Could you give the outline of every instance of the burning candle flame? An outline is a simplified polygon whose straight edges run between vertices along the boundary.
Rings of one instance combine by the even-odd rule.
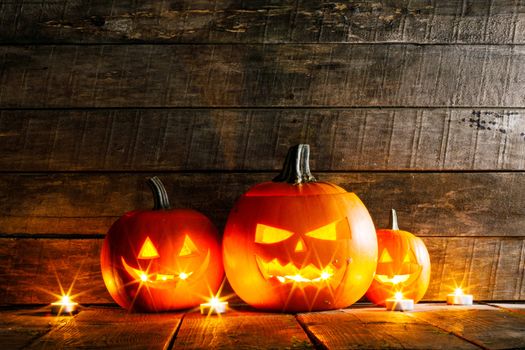
[[[52,305],[69,306],[73,305],[77,305],[78,304],[70,299],[72,298],[68,295],[62,295],[59,301],[52,303]]]
[[[77,311],[78,303],[74,302],[69,295],[65,294],[61,296],[59,301],[51,303],[51,311],[56,314],[69,313],[73,313]]]
[[[229,302],[223,301],[217,296],[212,296],[208,301],[207,303],[204,303],[200,305],[201,309],[201,313],[206,313],[205,309],[206,310],[208,310],[206,314],[210,315],[214,313],[219,314],[224,313]]]
[[[464,294],[463,293],[462,288],[456,288],[454,293],[456,296],[460,296]]]
[[[403,295],[402,292],[396,292],[395,295],[395,299],[398,300],[398,301],[403,299]]]
[[[210,303],[211,307],[215,309],[216,307],[220,305],[221,302],[219,298],[215,296],[213,297],[209,300],[209,305]]]

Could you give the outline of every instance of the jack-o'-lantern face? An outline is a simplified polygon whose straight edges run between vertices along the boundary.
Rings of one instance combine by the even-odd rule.
[[[366,294],[367,298],[376,304],[381,305],[385,304],[386,299],[394,297],[397,292],[401,292],[405,298],[413,299],[416,302],[422,299],[428,287],[430,279],[430,260],[428,252],[423,241],[418,237],[407,231],[399,230],[395,210],[392,210],[391,215],[392,229],[387,229],[377,230],[378,246],[379,255],[376,272],[374,278],[370,287]]]
[[[178,282],[183,281],[191,282],[193,280],[198,280],[209,265],[210,255],[209,250],[203,255],[188,235],[185,235],[181,249],[176,255],[174,266],[167,266],[161,263],[161,257],[157,249],[148,235],[138,252],[137,259],[138,268],[134,268],[128,264],[123,256],[121,256],[122,265],[128,274],[139,283],[145,284],[150,288],[174,288]]]
[[[155,204],[153,210],[140,210],[127,212],[112,225],[107,234],[101,250],[101,267],[103,279],[110,294],[119,305],[130,310],[139,311],[161,311],[176,310],[194,307],[205,301],[217,292],[223,279],[223,266],[217,229],[207,217],[197,211],[189,209],[170,209],[168,196],[160,179],[153,177],[147,181],[152,189]]]
[[[391,254],[388,247],[384,247],[379,258],[375,277],[374,278],[377,282],[394,286],[398,286],[409,285],[418,278],[422,270],[422,266],[418,262],[416,257],[411,249],[402,250],[406,247],[400,246],[396,249],[391,247],[390,249],[395,249]],[[394,260],[393,256],[398,258]]]
[[[347,258],[338,247],[343,242],[352,238],[347,219],[345,218],[305,232],[295,232],[289,229],[279,228],[260,223],[256,225],[255,234],[255,242],[257,246],[255,256],[259,270],[264,278],[274,283],[285,284],[316,285],[328,285],[334,288],[338,287],[345,273],[347,265],[343,260]],[[332,253],[325,258],[320,256],[319,251]]]
[[[118,304],[126,308],[138,311],[162,311],[182,309],[196,306],[205,301],[210,294],[216,292],[222,280],[222,262],[217,231],[206,217],[198,212],[186,209],[177,209],[166,211],[138,211],[125,214],[113,225],[105,239],[101,255],[101,262],[104,280],[109,292]]]
[[[297,145],[290,149],[281,172],[272,182],[263,182],[253,187],[239,199],[230,213],[223,237],[223,255],[225,271],[230,284],[238,296],[252,306],[262,309],[297,312],[335,309],[349,306],[363,296],[373,279],[377,261],[377,241],[372,220],[366,208],[356,195],[328,182],[317,182],[310,172],[308,163],[309,145]]]

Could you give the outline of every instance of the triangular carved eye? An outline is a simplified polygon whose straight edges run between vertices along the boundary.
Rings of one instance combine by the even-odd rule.
[[[194,243],[193,242],[189,237],[187,234],[184,239],[183,245],[179,253],[179,256],[186,256],[190,255],[194,253],[198,250]]]
[[[306,236],[322,240],[326,240],[335,241],[337,238],[337,224],[338,222],[336,221],[316,229],[305,234]]]
[[[410,263],[411,261],[410,257],[408,251],[403,260],[403,263]]]
[[[286,230],[262,224],[257,224],[255,241],[256,243],[271,244],[283,241],[291,237],[294,233]]]
[[[379,260],[380,263],[389,263],[393,262],[393,260],[387,249],[385,248],[382,253]]]
[[[159,254],[157,250],[149,237],[147,237],[141,248],[139,253],[138,256],[139,259],[153,259],[159,257]]]

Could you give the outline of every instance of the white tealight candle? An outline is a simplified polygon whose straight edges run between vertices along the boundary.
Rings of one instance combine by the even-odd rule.
[[[386,309],[392,311],[412,311],[414,308],[414,301],[411,299],[404,299],[402,293],[398,291],[395,295],[395,298],[391,298],[386,300]]]
[[[70,297],[67,295],[62,296],[62,297],[60,301],[55,302],[51,304],[51,312],[54,314],[72,314],[77,312],[78,310],[78,303],[71,301]]]
[[[229,302],[221,301],[216,297],[212,297],[208,303],[206,303],[200,304],[200,311],[202,315],[220,314],[225,313]]]
[[[473,295],[467,294],[463,294],[463,292],[461,288],[456,288],[455,292],[452,294],[448,294],[447,297],[447,304],[450,305],[472,305],[473,303]]]

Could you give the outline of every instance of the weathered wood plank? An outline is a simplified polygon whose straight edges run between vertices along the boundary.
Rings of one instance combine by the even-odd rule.
[[[0,3],[0,42],[25,42],[29,43],[48,42],[75,43],[125,42],[210,42],[225,43],[234,42],[257,43],[294,42],[404,42],[429,43],[525,43],[525,6],[521,1],[501,0],[464,2],[460,0],[434,1],[383,1],[335,2],[306,0],[300,1],[287,0],[278,2],[265,0],[249,1],[218,1],[214,2],[189,0],[177,1],[122,1],[111,3],[102,0],[86,1],[47,0],[38,2],[6,1]]]
[[[281,166],[289,144],[308,143],[312,146],[311,166],[318,171],[377,170],[525,170],[525,113],[521,110],[415,109],[308,109],[285,109],[276,111],[271,109],[213,109],[155,110],[0,110],[0,170],[5,171],[160,171],[242,170],[277,171]]]
[[[426,294],[433,299],[446,300],[446,295],[452,293],[456,287],[461,287],[467,292],[474,295],[475,300],[521,300],[525,298],[525,285],[524,281],[525,261],[525,239],[510,240],[503,238],[475,238],[467,239],[459,238],[441,239],[425,237],[423,239],[431,255],[431,282]]]
[[[102,239],[35,239],[0,239],[2,243],[0,250],[0,258],[3,268],[0,272],[0,280],[5,283],[0,289],[0,304],[49,304],[57,300],[62,288],[66,292],[70,290],[70,295],[80,303],[104,303],[113,302],[103,282],[100,267],[100,250],[102,246]]]
[[[313,349],[312,345],[293,315],[246,312],[231,312],[219,317],[208,317],[197,314],[190,314],[186,315],[176,337],[174,344],[174,349],[293,349]]]
[[[318,179],[334,183],[356,193],[366,205],[378,227],[387,227],[389,209],[397,208],[401,227],[422,236],[523,236],[525,208],[525,173],[425,173],[325,173],[313,171]],[[144,180],[150,175],[146,173],[74,174],[0,174],[0,233],[5,235],[18,234],[104,234],[116,219],[125,212],[135,209],[152,207],[152,196]],[[272,180],[274,173],[192,173],[157,173],[166,185],[173,207],[194,208],[209,216],[220,229],[224,226],[229,212],[238,197],[256,183]]]
[[[5,349],[24,349],[34,341],[54,328],[59,328],[69,321],[70,318],[66,316],[54,316],[49,313],[49,308],[41,309],[9,310],[0,312],[0,348]]]
[[[415,312],[408,314],[412,317],[419,320],[425,321],[448,332],[458,335],[485,349],[520,349],[525,347],[525,316],[497,309],[493,310],[487,310],[467,309],[463,308],[456,310],[434,310],[426,312]]]
[[[74,281],[71,293],[77,301],[84,304],[97,303],[111,303],[112,299],[107,292],[100,273],[99,257],[102,239],[60,239],[0,238],[0,262],[4,268],[0,271],[0,304],[52,303],[57,298],[49,293],[60,294],[60,289],[57,278],[67,290]],[[525,284],[523,280],[525,273],[525,262],[521,255],[525,245],[525,238],[468,238],[425,237],[424,240],[429,250],[432,266],[431,283],[423,300],[445,300],[448,293],[452,292],[456,284],[473,293],[476,300],[525,300]],[[474,253],[466,252],[465,247],[475,246]],[[501,244],[505,250],[498,254],[496,250]]]
[[[89,308],[81,312],[73,319],[62,327],[53,330],[32,344],[31,349],[48,349],[52,348],[69,349],[77,349],[82,347],[112,349],[167,349],[170,342],[182,318],[182,314],[171,313],[167,314],[131,314],[119,308]]]
[[[449,333],[440,330],[426,323],[411,317],[405,313],[363,309],[361,310],[351,310],[315,313],[298,314],[298,319],[323,348],[332,349],[380,349],[384,348],[393,349],[477,349],[477,347]]]
[[[358,106],[435,107],[466,106],[516,108],[522,107],[525,99],[525,46],[451,45],[405,45],[290,44],[286,45],[102,45],[72,46],[68,45],[4,46],[0,48],[0,108],[81,107],[276,107],[309,106],[354,107]]]

